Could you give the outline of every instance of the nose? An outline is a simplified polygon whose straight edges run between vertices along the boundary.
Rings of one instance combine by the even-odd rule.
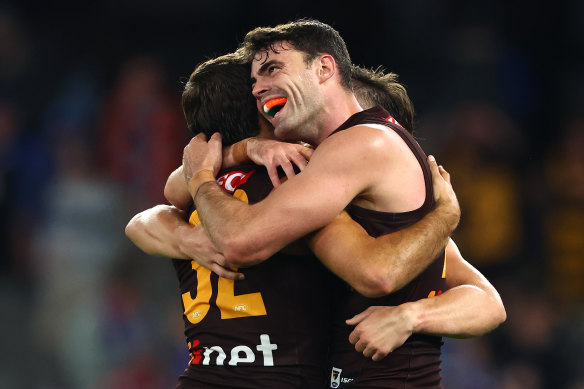
[[[254,85],[252,89],[252,93],[255,98],[259,100],[269,89],[265,83],[258,79]]]

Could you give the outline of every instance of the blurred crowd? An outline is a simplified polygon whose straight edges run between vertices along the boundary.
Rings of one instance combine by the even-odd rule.
[[[75,47],[38,47],[46,41],[20,8],[0,6],[0,245],[0,298],[2,310],[0,345],[0,388],[153,389],[174,387],[176,378],[189,362],[183,336],[179,288],[170,260],[145,256],[124,237],[124,225],[137,212],[163,201],[162,191],[167,175],[181,163],[182,149],[189,137],[180,110],[180,77],[185,77],[197,63],[218,52],[201,43],[198,54],[185,57],[180,65],[168,66],[168,48],[150,53],[129,53],[105,72],[87,64],[54,72],[53,58]],[[446,340],[443,350],[443,379],[446,389],[584,388],[584,246],[584,71],[572,52],[584,47],[584,7],[574,2],[550,13],[561,16],[562,25],[543,26],[537,23],[549,15],[522,22],[517,31],[482,23],[458,23],[432,42],[427,41],[394,68],[377,54],[372,61],[360,60],[360,64],[371,66],[381,64],[401,74],[418,109],[416,136],[423,148],[449,170],[464,215],[454,237],[465,257],[491,280],[501,294],[509,317],[501,327],[486,336],[471,340]],[[418,1],[390,3],[404,18],[396,20],[397,29],[412,41],[395,45],[397,53],[437,26],[433,16],[445,16],[457,5],[443,0],[428,6]],[[337,25],[353,53],[352,33]],[[294,13],[281,20],[262,19],[261,24],[275,24],[299,16]],[[247,28],[233,32],[232,50]],[[352,59],[368,58],[358,46]],[[403,19],[418,18],[411,26]]]

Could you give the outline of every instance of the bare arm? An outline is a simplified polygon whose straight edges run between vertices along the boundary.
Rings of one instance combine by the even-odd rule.
[[[230,146],[223,148],[223,167],[229,167],[250,161],[266,167],[272,184],[275,188],[282,184],[277,169],[281,167],[288,179],[295,175],[294,164],[302,171],[306,166],[309,159],[312,154],[313,150],[309,145],[284,142],[255,137],[245,139]]]
[[[186,227],[190,227],[184,220],[184,212],[172,206],[159,205],[135,215],[130,221],[126,227],[125,232],[127,236],[136,246],[149,255],[160,256],[182,259],[190,259],[180,247],[180,240],[181,231]]]
[[[271,181],[274,188],[282,184],[277,170],[280,166],[288,178],[295,175],[293,164],[297,166],[302,172],[314,150],[308,145],[304,145],[259,138],[254,137],[245,139],[234,144],[223,148],[222,163],[223,168],[231,167],[248,162],[252,162],[266,167]],[[192,199],[184,178],[183,167],[181,166],[172,172],[167,181],[164,192],[165,197],[171,204],[180,209],[185,209]]]
[[[164,205],[157,205],[138,214],[132,218],[126,227],[125,232],[129,239],[141,250],[150,255],[189,260],[193,259],[203,266],[213,271],[224,278],[237,279],[242,279],[243,275],[225,268],[225,259],[212,244],[200,225],[191,225],[184,220],[184,212],[172,206]]]
[[[241,266],[257,263],[267,258],[287,244],[328,223],[355,197],[375,180],[374,173],[363,164],[369,162],[374,166],[379,156],[389,154],[383,142],[364,141],[364,147],[354,148],[356,134],[346,137],[339,134],[326,140],[314,153],[309,164],[300,175],[294,176],[271,193],[265,200],[250,206],[226,196],[210,176],[220,149],[220,139],[212,137],[209,142],[194,138],[185,150],[183,161],[186,179],[200,214],[201,220],[212,240],[232,265]],[[367,151],[369,159],[364,161],[362,153]]]
[[[456,197],[450,184],[450,175],[443,169],[438,167],[433,157],[428,157],[432,173],[434,193],[438,206],[421,220],[411,226],[396,232],[373,238],[345,212],[336,217],[331,223],[310,237],[309,246],[324,265],[363,295],[369,297],[379,297],[393,292],[403,287],[424,270],[438,255],[445,247],[452,232],[457,226],[460,215],[460,211]]]
[[[183,167],[181,165],[171,173],[167,180],[164,190],[164,195],[168,202],[177,208],[181,210],[185,210],[188,205],[192,200],[190,193],[184,179]]]
[[[414,332],[462,338],[479,336],[494,329],[506,319],[506,313],[500,296],[491,283],[474,267],[464,260],[454,242],[450,241],[446,251],[447,261],[446,283],[449,288],[447,292],[430,299],[425,299],[412,303],[410,309],[414,318]]]
[[[395,306],[373,306],[352,318],[347,320],[347,324],[356,326],[349,338],[350,342],[355,345],[355,349],[374,360],[379,360],[401,345],[414,333],[419,333],[462,338],[479,336],[495,328],[506,319],[506,313],[499,294],[484,276],[463,259],[457,247],[451,239],[446,249],[447,267],[446,281],[450,289],[441,295]]]

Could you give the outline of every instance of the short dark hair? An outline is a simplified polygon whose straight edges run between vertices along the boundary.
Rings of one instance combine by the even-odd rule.
[[[407,93],[405,86],[398,82],[398,75],[394,73],[386,73],[382,66],[375,69],[368,69],[355,65],[352,67],[353,87],[353,91],[357,99],[363,108],[370,108],[374,106],[379,105],[386,109],[404,128],[410,132],[414,131],[414,107],[412,102]]]
[[[188,128],[195,134],[200,132],[204,133],[209,137],[215,132],[221,132],[223,144],[227,146],[248,137],[256,136],[259,132],[258,112],[254,98],[251,93],[250,64],[244,60],[241,51],[218,57],[199,64],[190,76],[182,94],[182,106]]]
[[[348,90],[352,90],[351,73],[351,60],[345,42],[337,31],[330,26],[317,20],[307,19],[301,19],[272,27],[259,27],[247,33],[244,39],[242,46],[247,53],[249,61],[259,52],[271,50],[277,53],[279,49],[273,45],[278,42],[288,42],[297,50],[305,53],[304,62],[309,64],[320,55],[329,54],[334,58],[341,77],[341,84]]]

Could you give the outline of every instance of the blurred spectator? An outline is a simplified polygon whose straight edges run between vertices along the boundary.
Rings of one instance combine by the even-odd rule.
[[[571,121],[563,136],[555,146],[549,150],[545,163],[545,182],[547,187],[548,195],[539,211],[544,213],[544,230],[546,269],[546,277],[550,290],[567,302],[576,303],[580,306],[584,300],[584,242],[584,118],[580,117]]]
[[[106,364],[104,346],[100,340],[103,323],[100,313],[109,268],[119,254],[122,238],[119,231],[125,215],[120,191],[112,181],[98,176],[95,167],[95,151],[92,146],[100,104],[92,77],[80,73],[69,75],[54,100],[46,107],[42,125],[52,151],[55,168],[46,192],[41,196],[36,192],[36,203],[45,203],[45,217],[39,220],[34,249],[36,254],[33,268],[36,282],[35,314],[31,319],[43,324],[33,333],[39,352],[52,362],[39,369],[42,381],[67,388],[91,388],[105,369]]]
[[[32,49],[30,40],[26,30],[26,26],[12,13],[2,7],[0,10],[0,85],[12,81],[19,76],[23,74],[27,67],[31,57],[31,53]]]
[[[104,344],[100,341],[103,323],[101,315],[105,285],[109,268],[118,255],[122,239],[120,228],[124,212],[122,198],[119,191],[113,183],[102,180],[95,175],[92,151],[85,139],[73,135],[60,139],[57,148],[57,168],[56,175],[46,194],[46,217],[39,229],[36,245],[37,302],[33,319],[42,324],[34,334],[37,338],[36,345],[55,364],[44,372],[50,376],[43,378],[49,382],[55,380],[72,388],[91,388],[105,369],[105,355]],[[53,377],[54,372],[61,372],[62,377]]]
[[[100,130],[100,158],[104,170],[120,183],[133,201],[133,210],[138,211],[164,201],[163,194],[164,185],[170,172],[180,165],[187,132],[182,115],[179,96],[171,96],[166,87],[163,72],[159,63],[152,58],[138,57],[130,60],[123,67],[117,84],[108,99]]]
[[[26,131],[22,126],[22,114],[19,107],[15,103],[8,101],[0,101],[0,212],[2,217],[0,225],[1,240],[4,254],[0,263],[0,272],[9,272],[25,279],[30,260],[30,237],[34,235],[36,224],[30,222],[42,218],[43,210],[42,196],[51,174],[50,156],[41,136],[36,135],[31,131]]]
[[[514,123],[502,111],[487,103],[468,103],[455,108],[444,117],[431,117],[422,123],[421,131],[426,134],[443,134],[443,144],[437,153],[439,161],[450,171],[453,183],[463,212],[460,224],[454,236],[466,258],[481,269],[485,267],[511,263],[521,251],[523,243],[522,216],[522,192],[521,173],[516,170],[524,152],[524,143]]]

